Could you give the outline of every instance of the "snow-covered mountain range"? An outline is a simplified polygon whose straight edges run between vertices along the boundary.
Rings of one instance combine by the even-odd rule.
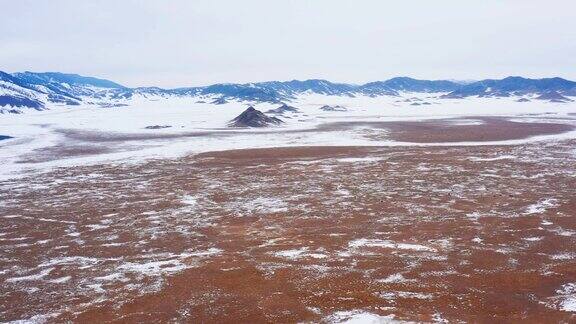
[[[44,110],[56,105],[77,105],[84,104],[105,107],[124,106],[135,98],[146,98],[155,100],[177,97],[191,97],[208,104],[223,104],[229,101],[280,103],[292,100],[299,95],[307,93],[348,97],[365,96],[371,97],[384,96],[399,96],[405,92],[438,94],[438,99],[455,99],[469,97],[516,97],[521,101],[528,101],[534,99],[556,102],[565,102],[574,101],[570,97],[576,96],[576,82],[560,78],[531,79],[519,77],[510,77],[499,80],[484,80],[473,82],[461,82],[445,80],[421,80],[405,77],[398,77],[383,81],[372,82],[361,85],[338,83],[317,79],[301,81],[297,80],[283,82],[279,81],[239,84],[218,84],[202,87],[192,87],[169,89],[154,87],[146,87],[130,88],[108,80],[71,74],[52,72],[41,73],[27,72],[9,74],[0,71],[0,113],[21,113],[28,110]]]

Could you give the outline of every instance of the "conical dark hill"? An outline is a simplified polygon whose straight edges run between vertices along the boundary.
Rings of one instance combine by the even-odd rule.
[[[274,117],[270,117],[252,107],[250,107],[235,118],[229,122],[228,127],[267,127],[284,123],[283,121],[278,118]]]

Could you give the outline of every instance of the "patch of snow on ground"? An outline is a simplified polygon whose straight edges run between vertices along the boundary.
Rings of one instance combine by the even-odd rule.
[[[360,310],[353,310],[351,311],[340,311],[335,313],[324,319],[324,321],[328,323],[349,324],[375,324],[394,323],[398,323],[398,321],[394,320],[395,316],[393,315],[383,316],[368,312]]]
[[[527,238],[523,238],[523,240],[532,242],[537,241],[539,241],[543,239],[543,237],[525,237]]]
[[[433,316],[433,322],[436,323],[449,323],[449,321],[441,316],[443,315],[439,313],[435,313]]]
[[[13,324],[43,324],[48,322],[53,318],[57,316],[59,314],[50,314],[48,315],[35,315],[27,319],[17,320],[11,321],[6,323]]]
[[[571,260],[576,259],[576,253],[572,252],[563,252],[565,253],[561,253],[550,255],[550,258],[553,260]]]
[[[406,250],[420,251],[431,252],[437,252],[437,250],[431,247],[426,246],[417,244],[403,243],[399,243],[387,240],[373,239],[368,239],[362,238],[349,242],[348,246],[352,248],[369,247],[381,247],[393,249]]]
[[[341,188],[340,188],[335,191],[335,194],[342,196],[347,197],[351,196],[351,194],[349,190]]]
[[[270,213],[283,212],[288,211],[288,204],[284,201],[282,199],[270,197],[260,197],[243,202],[240,207],[242,209],[248,212]]]
[[[197,198],[196,196],[186,195],[187,196],[183,196],[181,201],[185,204],[190,206],[194,206],[197,205]]]
[[[548,198],[528,206],[525,213],[526,215],[543,213],[550,208],[556,207],[557,205],[557,200],[553,198]]]
[[[127,272],[138,273],[147,276],[159,276],[165,274],[170,274],[179,272],[191,266],[182,260],[193,257],[207,257],[220,254],[222,250],[215,248],[211,248],[206,251],[195,252],[191,253],[184,253],[176,255],[169,255],[165,256],[168,260],[140,262],[128,262],[120,265],[118,268],[121,272]]]
[[[64,283],[69,281],[72,277],[70,276],[64,276],[66,277],[62,277],[51,280],[48,282],[55,283]]]
[[[309,248],[307,247],[303,247],[299,249],[286,250],[274,252],[273,255],[277,256],[278,257],[287,259],[292,260],[296,260],[301,258],[308,257],[318,259],[323,259],[327,257],[327,255],[326,254],[317,252],[309,253]]]
[[[372,163],[384,160],[384,158],[380,157],[364,157],[362,158],[342,158],[336,159],[337,162],[342,163]]]
[[[87,268],[93,266],[93,265],[111,259],[101,259],[88,257],[76,256],[71,256],[67,257],[60,257],[49,260],[44,262],[39,265],[39,267],[48,267],[56,265],[72,265],[76,267],[83,268]]]
[[[91,225],[86,225],[90,230],[91,231],[97,230],[100,229],[104,229],[109,227],[108,225],[94,224],[89,224]]]
[[[391,291],[389,292],[383,292],[378,294],[379,297],[383,299],[390,300],[394,300],[399,298],[402,299],[431,299],[435,297],[431,294],[422,293],[406,291]]]
[[[297,259],[301,257],[308,251],[308,247],[302,247],[304,248],[289,250],[279,251],[274,253],[275,256],[290,259]]]
[[[553,232],[560,236],[564,236],[569,237],[575,235],[576,233],[575,231],[564,229],[560,227],[550,230],[550,232]]]
[[[471,241],[479,244],[483,243],[483,239],[479,237],[476,237],[471,240]]]
[[[511,155],[500,155],[502,156],[498,156],[490,158],[472,157],[468,159],[471,161],[477,162],[484,161],[493,161],[504,160],[515,159],[518,157]]]
[[[407,279],[400,273],[396,273],[398,274],[393,274],[384,279],[378,280],[378,282],[383,283],[400,283],[414,281],[416,280],[412,279]]]
[[[474,212],[466,214],[466,217],[470,219],[471,220],[476,221],[483,215],[478,212]]]
[[[569,283],[564,285],[555,292],[560,295],[561,299],[559,306],[560,310],[571,312],[576,312],[576,283]]]
[[[51,273],[54,269],[55,268],[50,268],[43,270],[37,274],[19,277],[15,277],[6,279],[6,282],[11,282],[11,283],[23,281],[29,281],[40,280],[42,279]]]

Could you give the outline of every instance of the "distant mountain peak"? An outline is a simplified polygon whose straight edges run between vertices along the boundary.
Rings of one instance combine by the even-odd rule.
[[[14,73],[13,75],[19,78],[24,79],[28,82],[34,84],[39,84],[48,82],[65,83],[72,85],[93,86],[102,88],[121,89],[125,89],[126,87],[109,80],[92,77],[82,76],[78,74],[55,72],[34,72],[26,71],[22,73]]]

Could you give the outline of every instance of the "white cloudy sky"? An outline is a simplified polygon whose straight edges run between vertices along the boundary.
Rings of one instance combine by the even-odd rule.
[[[318,78],[357,83],[400,76],[434,79],[444,78],[471,79],[517,75],[532,77],[559,76],[576,80],[576,1],[572,0],[353,0],[64,0],[0,0],[0,70],[11,72],[28,70],[71,72],[108,78],[130,86],[154,85],[167,87],[209,84],[219,82],[238,82]]]

